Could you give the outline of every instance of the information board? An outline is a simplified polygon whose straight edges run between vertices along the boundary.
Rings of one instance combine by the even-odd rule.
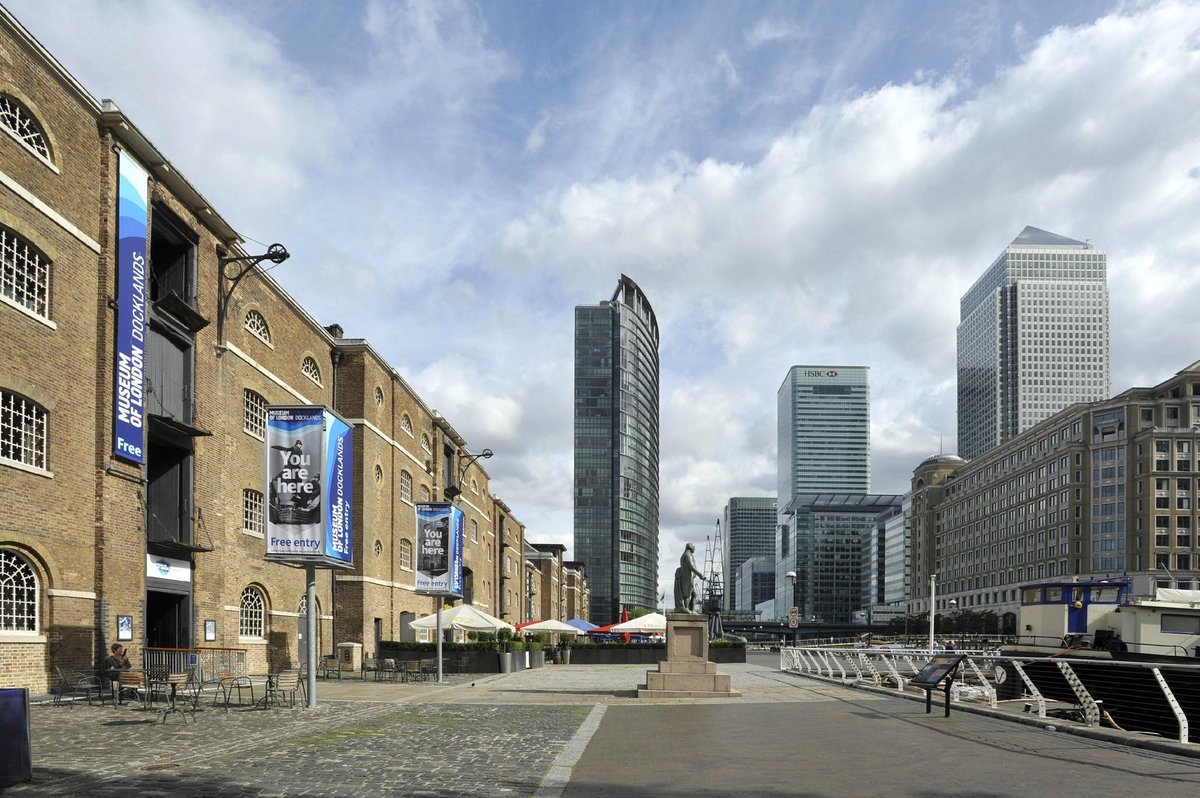
[[[935,657],[923,667],[921,671],[909,682],[915,686],[931,689],[937,686],[945,679],[954,673],[963,659],[963,655],[941,655]]]

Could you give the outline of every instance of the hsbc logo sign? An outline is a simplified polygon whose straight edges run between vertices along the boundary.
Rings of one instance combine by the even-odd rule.
[[[804,377],[812,378],[815,377],[836,378],[839,373],[835,370],[806,370],[802,372]]]

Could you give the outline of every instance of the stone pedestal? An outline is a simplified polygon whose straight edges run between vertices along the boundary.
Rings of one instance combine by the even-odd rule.
[[[667,614],[666,660],[659,663],[658,670],[647,671],[647,683],[638,690],[638,698],[692,698],[741,697],[740,693],[731,689],[730,675],[718,673],[715,664],[708,661],[708,616],[682,613]]]

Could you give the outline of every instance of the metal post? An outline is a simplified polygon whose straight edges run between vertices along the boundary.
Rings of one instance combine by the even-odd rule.
[[[935,635],[936,597],[936,574],[930,575],[930,598],[929,621],[929,645],[930,657],[934,651]]]
[[[309,563],[306,567],[306,636],[307,664],[306,683],[307,707],[313,708],[317,707],[316,686],[317,629],[316,568],[315,564]]]
[[[437,599],[436,622],[436,633],[437,639],[436,646],[437,668],[437,681],[439,684],[443,682],[442,661],[442,638],[443,634],[442,619],[442,600],[440,596]]]

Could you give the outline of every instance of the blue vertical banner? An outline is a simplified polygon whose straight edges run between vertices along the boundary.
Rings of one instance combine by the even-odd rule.
[[[118,188],[116,288],[117,300],[115,327],[114,370],[115,375],[113,452],[115,456],[139,464],[145,464],[145,427],[144,384],[148,283],[147,268],[148,174],[126,153],[122,150],[119,154]]]
[[[414,584],[415,592],[426,595],[462,597],[463,588],[463,545],[464,515],[461,509],[449,503],[422,502],[416,504],[417,563]]]
[[[325,559],[349,566],[353,565],[352,547],[353,449],[353,438],[350,426],[332,413],[325,411],[325,494],[327,502],[325,516]]]

